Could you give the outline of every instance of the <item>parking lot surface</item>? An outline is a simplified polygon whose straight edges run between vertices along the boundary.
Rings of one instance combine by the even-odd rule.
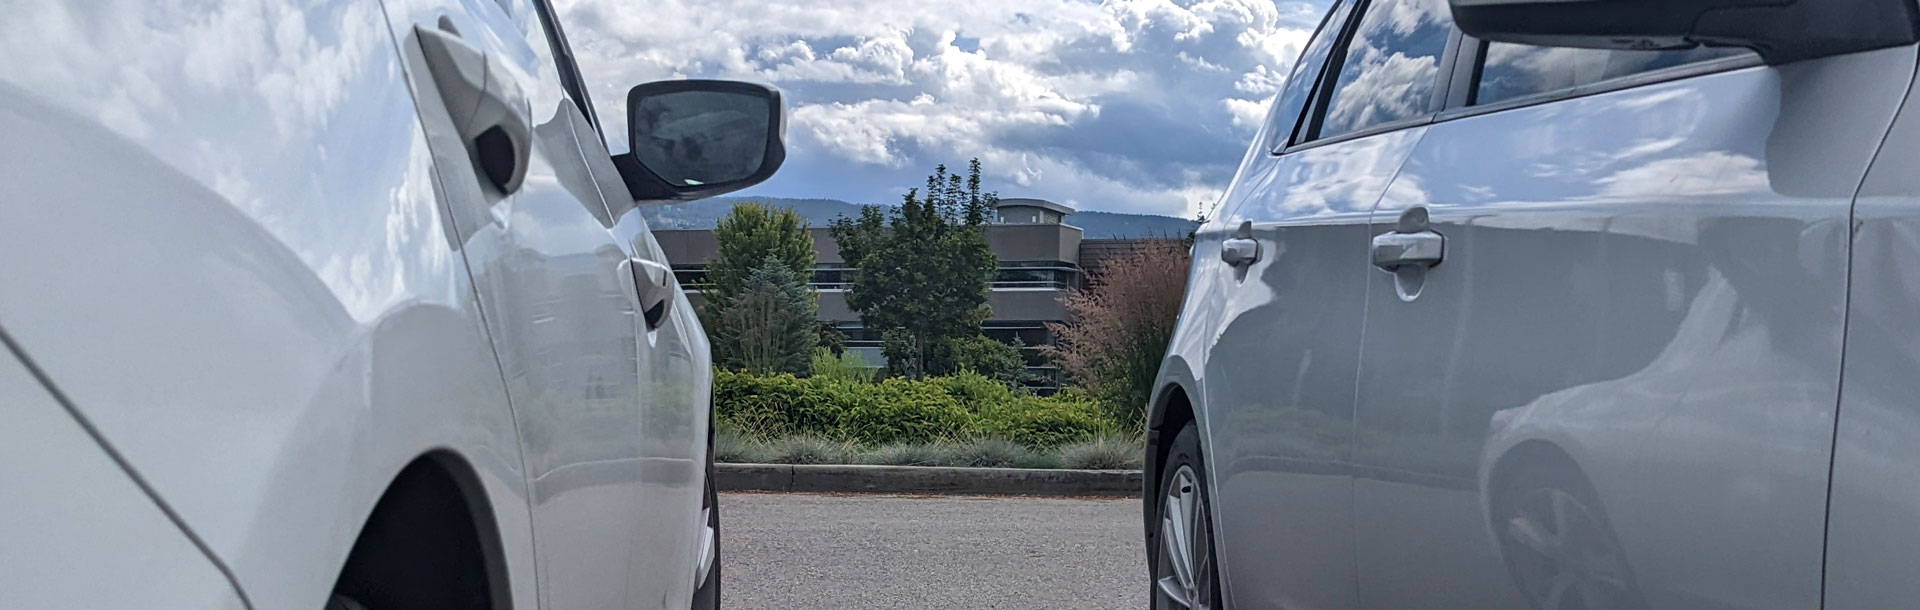
[[[1004,609],[1145,609],[1148,589],[1138,499],[837,495],[740,493],[722,495],[724,572],[723,607],[733,610]]]

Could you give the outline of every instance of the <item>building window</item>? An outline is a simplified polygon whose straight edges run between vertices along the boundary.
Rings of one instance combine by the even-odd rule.
[[[1048,261],[1030,262],[1012,261],[1002,262],[990,284],[992,289],[1030,289],[1065,290],[1078,287],[1081,276],[1081,270],[1071,263]]]
[[[845,336],[843,345],[846,352],[854,354],[862,360],[869,368],[884,368],[886,361],[884,355],[884,341],[881,333],[865,329],[860,322],[840,322],[833,325],[835,329]]]
[[[843,290],[850,288],[857,274],[857,269],[849,268],[839,264],[827,263],[814,267],[808,285],[815,290]],[[692,292],[698,292],[709,287],[708,271],[705,265],[675,265],[674,272],[683,289]]]
[[[674,265],[673,269],[676,279],[684,291],[697,292],[705,289],[708,285],[707,271],[705,265]]]
[[[1079,287],[1082,275],[1081,269],[1071,263],[1046,261],[1030,262],[1013,261],[1001,263],[990,283],[992,289],[1028,289],[1065,290]],[[839,264],[827,263],[814,267],[809,283],[812,289],[826,291],[850,289],[858,276],[858,269]],[[676,265],[673,271],[684,290],[698,292],[709,287],[708,270],[704,265]]]

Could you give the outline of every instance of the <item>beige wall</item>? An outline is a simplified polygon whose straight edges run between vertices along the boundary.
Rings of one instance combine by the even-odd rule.
[[[987,225],[984,231],[991,250],[1003,261],[1060,261],[1077,263],[1083,230],[1069,225]],[[712,230],[657,230],[654,235],[673,265],[700,265],[717,252],[718,246]],[[844,263],[828,230],[824,228],[810,228],[818,263]]]

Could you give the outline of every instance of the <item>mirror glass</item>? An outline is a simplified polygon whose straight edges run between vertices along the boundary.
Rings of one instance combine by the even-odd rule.
[[[658,177],[675,187],[714,185],[746,179],[754,175],[764,163],[771,135],[770,124],[773,118],[772,101],[767,96],[735,91],[682,91],[649,95],[637,99],[629,110],[632,154]]]

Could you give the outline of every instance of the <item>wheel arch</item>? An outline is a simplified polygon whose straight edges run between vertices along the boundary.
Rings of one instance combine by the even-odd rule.
[[[513,606],[508,564],[497,516],[477,470],[464,456],[448,448],[435,448],[422,453],[397,471],[360,523],[353,545],[342,563],[333,591],[369,603],[374,610],[390,605],[401,607],[483,608],[490,610],[511,610]],[[402,604],[380,604],[368,601],[367,595],[406,601]]]
[[[1526,467],[1538,465],[1561,469],[1581,480],[1587,487],[1592,488],[1592,482],[1581,467],[1579,462],[1568,449],[1553,441],[1536,438],[1522,441],[1501,452],[1498,457],[1489,462],[1482,477],[1481,494],[1481,507],[1490,541],[1497,543],[1496,524],[1492,522],[1496,497],[1512,478]]]
[[[1184,360],[1176,356],[1171,356],[1162,364],[1145,425],[1145,452],[1143,467],[1142,511],[1145,549],[1150,561],[1157,541],[1157,510],[1156,493],[1161,483],[1160,470],[1175,435],[1187,424],[1200,425],[1194,390],[1197,386]],[[1202,433],[1202,447],[1204,453],[1206,442]]]

